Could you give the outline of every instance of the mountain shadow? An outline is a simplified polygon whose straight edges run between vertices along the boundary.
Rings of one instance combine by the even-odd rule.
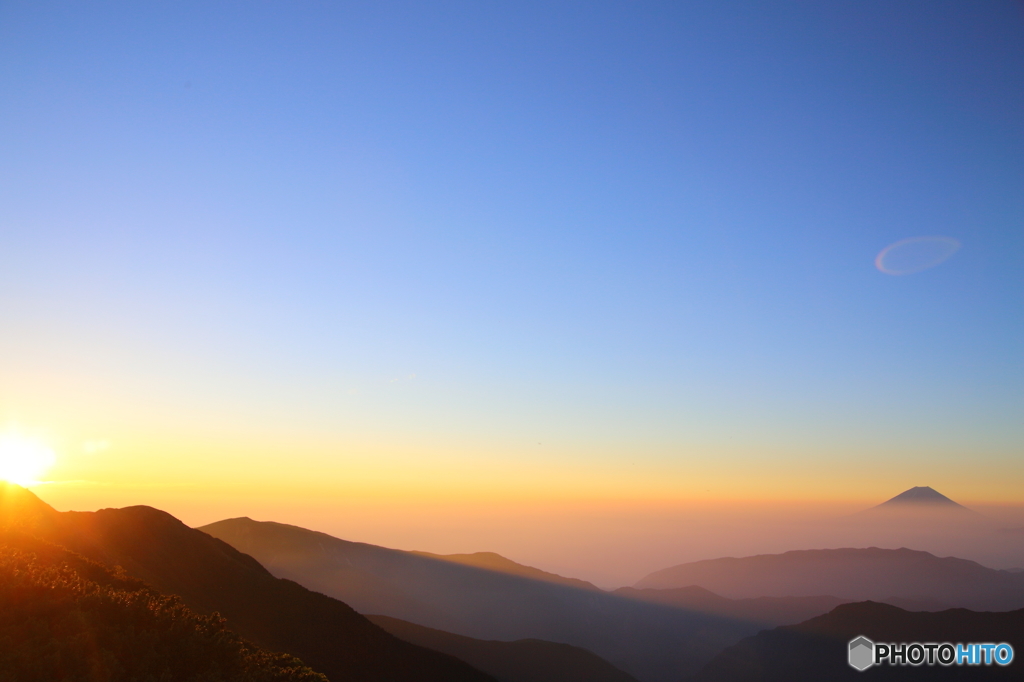
[[[87,512],[57,512],[18,485],[0,484],[0,524],[27,532],[107,566],[117,567],[166,595],[178,595],[186,606],[201,614],[220,613],[232,631],[268,650],[291,653],[335,681],[390,682],[394,680],[432,682],[493,682],[493,678],[450,656],[410,644],[380,629],[341,601],[313,592],[293,582],[275,578],[253,558],[208,535],[187,527],[169,514],[145,506]]]
[[[692,678],[689,682],[809,682],[877,679],[892,680],[1018,680],[1024,678],[1021,661],[1015,660],[1007,666],[890,666],[885,663],[860,672],[848,665],[848,642],[862,635],[875,642],[894,643],[923,642],[951,643],[1008,642],[1019,653],[1024,645],[1024,610],[995,613],[953,609],[936,613],[906,611],[890,605],[868,602],[841,605],[829,613],[800,624],[767,630],[726,649]]]
[[[494,552],[478,552],[474,553],[441,555],[422,551],[410,551],[411,554],[436,560],[470,566],[494,572],[507,574],[544,582],[548,582],[581,589],[597,591],[602,591],[590,582],[574,578],[566,577],[514,562]]]
[[[643,682],[677,682],[682,675],[692,673],[725,647],[763,628],[765,623],[607,593],[585,582],[550,575],[490,554],[484,565],[498,564],[495,569],[481,567],[481,555],[471,561],[403,551],[341,540],[325,534],[283,524],[239,518],[207,525],[200,529],[257,558],[274,575],[301,583],[308,588],[341,599],[361,613],[379,614],[474,639],[511,641],[529,639],[568,644],[588,650]]]
[[[1010,610],[1024,607],[1024,574],[990,569],[971,561],[951,557],[939,558],[929,553],[907,549],[848,549],[798,550],[775,555],[763,555],[741,558],[724,558],[687,563],[652,573],[637,583],[636,588],[667,589],[698,585],[718,594],[733,598],[831,595],[849,601],[867,600],[888,601],[895,599],[911,600],[919,603],[986,610]]]
[[[635,600],[646,601],[694,611],[739,619],[771,627],[788,624],[795,624],[830,611],[847,600],[829,596],[770,597],[739,599],[727,599],[697,585],[672,589],[638,589],[626,587],[615,590],[614,594]]]
[[[634,678],[587,650],[569,645],[536,640],[519,640],[511,642],[480,640],[429,628],[386,616],[370,615],[369,620],[403,640],[452,655],[495,677],[500,682],[638,682]]]

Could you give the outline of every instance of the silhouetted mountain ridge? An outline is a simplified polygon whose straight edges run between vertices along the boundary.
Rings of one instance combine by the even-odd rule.
[[[89,512],[57,512],[17,486],[0,486],[0,509],[28,510],[26,517],[4,516],[4,522],[12,522],[44,539],[109,566],[121,566],[131,576],[144,581],[162,593],[179,595],[187,606],[201,613],[220,612],[232,630],[264,647],[297,655],[312,667],[336,681],[388,682],[395,680],[493,682],[493,678],[450,656],[412,645],[385,632],[340,601],[271,575],[259,562],[222,541],[188,527],[167,513],[145,506]]]
[[[846,600],[863,600],[886,601],[897,598],[982,610],[1009,610],[1024,607],[1024,575],[990,569],[971,561],[950,557],[939,558],[929,553],[904,548],[892,550],[872,547],[864,549],[797,550],[781,554],[707,560],[684,564],[653,573],[638,582],[636,588],[667,589],[697,585],[724,596],[736,599],[766,596],[774,597],[831,595]]]

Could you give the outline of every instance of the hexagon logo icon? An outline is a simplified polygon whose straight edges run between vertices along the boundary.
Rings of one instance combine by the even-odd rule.
[[[874,643],[870,640],[863,636],[860,636],[849,642],[848,659],[849,665],[859,671],[863,671],[873,665],[874,651]]]

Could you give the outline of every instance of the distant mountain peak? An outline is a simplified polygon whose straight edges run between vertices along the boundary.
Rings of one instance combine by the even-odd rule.
[[[964,507],[930,487],[926,486],[916,486],[903,492],[878,506],[881,507],[911,505],[938,505],[950,507]]]

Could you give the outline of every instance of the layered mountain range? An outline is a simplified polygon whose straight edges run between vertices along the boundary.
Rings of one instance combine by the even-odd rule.
[[[444,555],[402,551],[342,540],[322,533],[282,524],[239,518],[217,522],[201,529],[255,557],[273,573],[347,602],[360,612],[401,620],[471,638],[490,640],[539,639],[570,643],[596,653],[641,680],[661,681],[697,670],[723,641],[739,638],[768,627],[798,623],[827,612],[844,603],[869,599],[916,611],[961,607],[990,610],[1006,610],[1024,607],[1024,574],[989,569],[975,562],[906,549],[854,548],[792,551],[783,554],[709,560],[680,565],[650,574],[632,587],[605,593],[591,584],[523,566],[492,553]],[[881,506],[926,513],[928,508],[973,518],[976,514],[929,488],[915,488]]]
[[[587,582],[542,571],[489,552],[449,555],[402,551],[347,541],[293,526],[239,517],[193,530],[164,512],[147,507],[59,513],[24,489],[0,483],[0,554],[37,567],[22,545],[54,548],[42,554],[65,558],[37,569],[40,576],[64,566],[91,566],[81,581],[99,580],[119,604],[116,589],[142,591],[154,600],[179,599],[183,623],[220,623],[226,666],[268,665],[265,680],[283,674],[312,682],[321,673],[334,682],[347,680],[553,682],[678,682],[682,679],[731,680],[817,679],[812,665],[786,670],[791,656],[833,667],[836,656],[845,665],[841,639],[850,633],[919,639],[914,630],[957,635],[959,624],[973,624],[986,633],[1018,626],[1024,601],[1024,573],[993,570],[971,561],[906,549],[856,548],[794,551],[780,554],[691,562],[652,573],[632,587],[606,592]],[[889,507],[938,508],[940,513],[975,514],[929,489],[912,489]],[[905,629],[868,629],[877,617]],[[176,641],[170,634],[159,634],[172,651]],[[0,588],[7,565],[0,561]],[[977,613],[952,606],[1000,612]],[[73,594],[65,602],[76,608]]]
[[[764,627],[765,622],[707,610],[607,593],[588,583],[532,569],[492,555],[445,556],[397,550],[346,541],[321,533],[283,524],[238,518],[207,525],[199,529],[256,558],[272,573],[348,603],[361,613],[385,616],[476,639],[501,640],[540,639],[583,647],[644,682],[676,682],[681,674],[694,672],[725,646]]]

